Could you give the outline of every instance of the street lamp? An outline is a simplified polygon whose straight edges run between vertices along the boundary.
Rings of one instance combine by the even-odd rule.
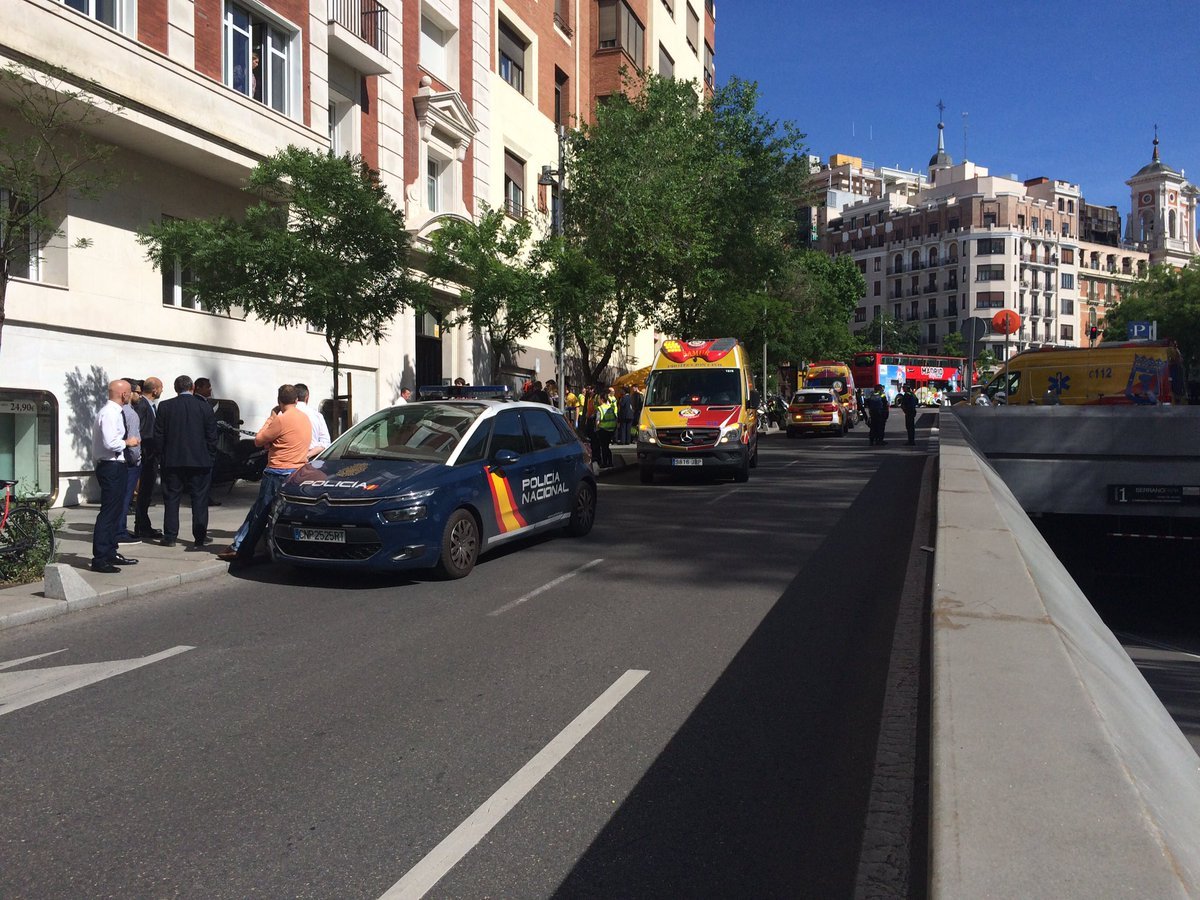
[[[543,166],[537,182],[539,186],[551,188],[551,231],[554,236],[561,237],[563,233],[562,208],[562,182],[564,170],[564,152],[565,128],[561,125],[557,127],[558,149],[558,164],[556,169],[547,165]],[[558,313],[555,331],[555,344],[556,364],[559,382],[558,399],[559,412],[565,413],[565,401],[566,387],[564,375],[564,340],[561,313]]]

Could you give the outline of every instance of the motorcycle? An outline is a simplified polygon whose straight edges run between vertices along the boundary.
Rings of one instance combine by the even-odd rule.
[[[254,442],[254,432],[238,428],[218,418],[218,448],[213,470],[213,485],[228,485],[230,489],[239,480],[256,482],[261,480],[266,465],[267,455],[265,448],[257,447]]]

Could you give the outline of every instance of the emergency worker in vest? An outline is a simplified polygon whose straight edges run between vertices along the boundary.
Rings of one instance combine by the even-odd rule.
[[[884,432],[889,412],[889,404],[882,384],[877,384],[874,391],[865,403],[868,418],[869,430],[869,445],[885,446]]]
[[[609,387],[604,395],[597,400],[596,407],[596,433],[600,453],[598,462],[601,468],[609,468],[613,466],[613,459],[611,451],[611,444],[617,428],[618,420],[617,402],[614,387]]]

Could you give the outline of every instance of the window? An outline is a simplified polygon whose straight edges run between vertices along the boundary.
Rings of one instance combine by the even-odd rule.
[[[1065,289],[1074,289],[1075,285],[1074,280],[1074,275],[1069,273],[1061,273],[1061,287]]]
[[[673,8],[674,0],[661,0],[662,4],[667,11],[673,19],[674,17],[674,10]]]
[[[361,76],[347,67],[336,66],[337,60],[331,60],[329,75],[328,129],[330,151],[336,156],[357,154],[360,150],[360,122],[359,107],[354,99],[360,92]]]
[[[1004,293],[999,290],[994,292],[980,292],[976,297],[976,309],[1000,309],[1004,308]]]
[[[1018,220],[1018,228],[1024,230],[1026,225],[1026,218],[1024,214],[1019,214],[1017,218]]]
[[[993,212],[987,212],[983,214],[983,224],[985,227],[990,226],[995,226],[997,221],[997,215]]]
[[[521,94],[525,94],[525,52],[529,44],[510,26],[501,19],[498,26],[499,73],[502,78]]]
[[[674,78],[674,61],[663,45],[659,43],[659,49],[658,70],[660,75],[667,78]]]
[[[877,272],[881,271],[881,257],[875,257],[873,263],[873,271]]]
[[[875,281],[873,284],[873,296],[881,296],[881,282]]]
[[[936,344],[937,340],[937,325],[931,322],[928,326],[928,344]]]
[[[554,119],[556,126],[567,126],[568,104],[569,106],[568,76],[561,70],[555,67]]]
[[[1003,254],[1005,251],[1005,242],[1003,238],[986,238],[977,240],[978,247],[977,251],[978,255],[986,255]]]
[[[1058,211],[1063,212],[1065,208],[1065,202],[1064,198],[1059,197],[1057,201]]]
[[[492,422],[484,421],[476,430],[460,452],[456,461],[456,465],[462,465],[482,461],[485,457],[487,444],[490,437]]]
[[[201,311],[206,311],[205,307],[198,299],[192,286],[194,282],[193,276],[190,270],[183,268],[177,258],[172,264],[164,264],[162,271],[162,301],[164,306],[170,306]]]
[[[604,49],[622,48],[633,60],[638,69],[644,68],[644,28],[628,6],[623,0],[599,0],[599,48]]]
[[[65,5],[115,29],[119,28],[119,18],[118,3],[114,0],[64,0]]]
[[[1074,315],[1074,301],[1070,299],[1062,299],[1060,302],[1060,312],[1064,315]]]
[[[1075,212],[1073,200],[1067,200],[1067,212],[1072,215]]]
[[[1065,237],[1069,237],[1069,223],[1065,221],[1061,225],[1061,236]]]
[[[873,307],[873,315],[874,319],[879,319],[881,316],[881,308],[878,304]]]
[[[1060,325],[1060,339],[1066,341],[1073,341],[1073,326],[1069,325]]]
[[[431,154],[427,160],[426,175],[426,197],[428,209],[433,212],[444,211],[448,198],[444,189],[444,183],[449,167],[448,161],[439,158]]]
[[[855,309],[854,321],[857,323],[864,323],[866,320],[866,307],[859,307]]]
[[[225,7],[223,39],[223,79],[225,84],[237,91],[286,115],[291,114],[293,105],[290,97],[294,63],[291,46],[294,34],[285,31],[275,23],[252,13],[235,3],[227,2]]]
[[[715,71],[714,66],[714,55],[713,50],[706,40],[705,43],[704,68],[704,80],[706,85],[711,88],[714,86]]]
[[[986,281],[998,281],[1004,279],[1004,265],[1000,264],[986,264],[977,266],[977,276],[976,280],[981,282]]]
[[[1063,248],[1061,251],[1061,257],[1063,265],[1074,265],[1074,250],[1070,248]]]
[[[688,42],[693,51],[698,54],[700,42],[699,37],[699,18],[689,2],[687,5],[686,32]]]
[[[572,34],[569,21],[569,4],[568,0],[555,0],[554,22],[556,26],[568,36]]]
[[[547,411],[533,409],[521,411],[532,446],[534,452],[548,449],[565,444],[569,441],[564,434],[557,426],[554,419],[558,417]]]
[[[525,162],[506,150],[505,157],[504,191],[505,203],[505,211],[511,216],[520,219],[525,217],[524,191],[525,177]]]
[[[421,17],[421,29],[419,49],[419,60],[420,66],[446,84],[453,85],[457,79],[456,30],[423,11]]]

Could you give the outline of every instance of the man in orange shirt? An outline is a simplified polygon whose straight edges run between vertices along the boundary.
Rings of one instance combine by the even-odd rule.
[[[218,558],[232,562],[248,562],[253,558],[255,548],[265,529],[275,497],[283,483],[297,470],[307,464],[312,432],[311,423],[306,414],[296,407],[297,393],[294,385],[284,384],[278,390],[278,404],[255,436],[255,446],[267,447],[267,461],[260,487],[259,495],[231,544]]]

